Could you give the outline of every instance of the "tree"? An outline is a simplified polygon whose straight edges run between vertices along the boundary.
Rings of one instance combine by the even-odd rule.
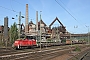
[[[12,44],[18,37],[18,31],[17,24],[14,22],[13,26],[12,24],[11,27],[9,31],[10,43]]]

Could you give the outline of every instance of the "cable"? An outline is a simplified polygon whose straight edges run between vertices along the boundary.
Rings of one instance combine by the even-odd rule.
[[[13,11],[12,4],[12,2],[11,4],[12,0],[10,0],[11,8]]]
[[[21,5],[26,6],[24,4],[20,3],[15,0],[11,0]],[[14,10],[12,7],[12,3],[11,6],[12,10]],[[25,15],[25,14],[22,13],[22,15],[26,16]]]
[[[67,7],[69,11],[70,11],[75,15],[64,3],[60,0],[61,3]],[[79,21],[78,22],[79,24]],[[81,21],[80,20],[80,22],[81,22]]]
[[[67,7],[67,9],[73,13],[75,15],[64,3],[60,0],[59,0],[63,5]]]
[[[22,2],[15,1],[17,0],[11,0],[17,3],[26,7],[26,5],[21,3]],[[30,16],[28,17],[31,19],[32,19]],[[29,5],[28,8],[30,9]],[[24,15],[25,17],[25,14],[21,14]],[[33,21],[35,21],[34,18]]]
[[[11,0],[21,5],[25,6],[25,5],[15,0]],[[26,14],[21,14],[24,15]]]
[[[13,12],[18,13],[20,12],[15,11],[12,7],[12,3],[11,5],[11,9],[7,8],[3,6],[0,6],[0,7]],[[24,15],[25,17],[25,14],[21,14]]]
[[[16,1],[17,0],[11,0],[21,5],[25,6],[25,5],[21,3]]]
[[[66,9],[57,1],[55,0],[59,5],[60,6],[70,15],[72,16],[70,17],[72,17],[77,21],[75,17]]]
[[[75,17],[65,8],[56,0],[55,0],[59,6],[61,6],[73,19],[74,17],[74,21],[75,20],[79,23]],[[65,5],[61,0],[60,1]],[[86,28],[85,24],[84,27]],[[81,25],[82,25],[82,24],[81,23]]]
[[[11,11],[18,13],[20,13],[14,10],[12,10],[8,8],[1,6],[0,7],[8,10]]]

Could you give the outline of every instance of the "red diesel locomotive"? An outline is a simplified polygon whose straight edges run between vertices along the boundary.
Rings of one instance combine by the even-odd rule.
[[[37,46],[36,39],[35,38],[37,37],[33,36],[25,36],[27,37],[23,39],[19,39],[15,40],[15,41],[12,46],[12,47],[16,49],[20,49],[24,47],[28,47],[28,48],[32,47]]]

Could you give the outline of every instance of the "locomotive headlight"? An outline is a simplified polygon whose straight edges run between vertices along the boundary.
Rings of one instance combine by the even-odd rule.
[[[15,41],[15,43],[18,43],[18,41]]]
[[[33,41],[35,41],[34,38]]]

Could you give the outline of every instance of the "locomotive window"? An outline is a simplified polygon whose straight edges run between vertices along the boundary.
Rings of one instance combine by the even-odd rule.
[[[31,39],[36,39],[36,37],[34,36],[26,36],[26,38],[30,40]]]

